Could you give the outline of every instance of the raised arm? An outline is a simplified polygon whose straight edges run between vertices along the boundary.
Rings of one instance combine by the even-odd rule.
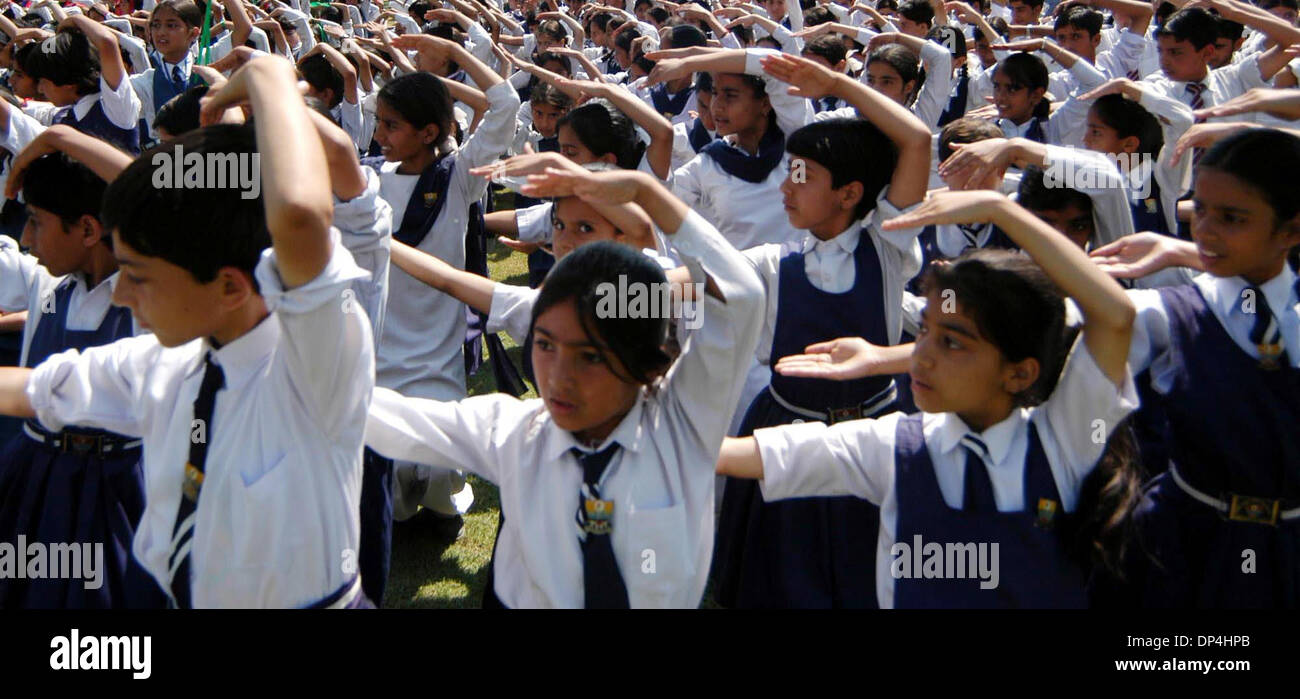
[[[1083,339],[1098,367],[1118,386],[1124,385],[1133,323],[1137,311],[1121,286],[1090,260],[1087,255],[1067,238],[1029,212],[998,192],[984,191],[950,192],[936,193],[915,210],[884,223],[885,229],[899,229],[935,224],[992,222],[1004,231],[1024,251],[1029,254],[1064,293],[1075,300],[1084,316],[1082,329]]]
[[[95,22],[83,14],[78,13],[67,17],[59,23],[60,28],[71,26],[81,30],[100,55],[101,77],[110,89],[116,90],[121,83],[128,75],[119,50],[116,35],[108,28]]]
[[[673,142],[674,138],[672,124],[645,102],[621,87],[590,81],[574,81],[561,78],[558,82],[562,90],[564,86],[571,86],[586,94],[607,99],[637,125],[646,131],[651,140],[647,147],[646,156],[651,167],[661,180],[667,180],[670,173]]]
[[[15,199],[22,186],[25,170],[38,158],[49,153],[62,152],[84,165],[106,182],[110,182],[133,161],[132,157],[104,141],[79,131],[68,125],[55,125],[46,129],[25,148],[13,158],[6,186],[6,198]]]
[[[781,54],[764,58],[763,67],[768,73],[791,85],[791,94],[814,99],[826,95],[834,95],[852,104],[862,116],[879,128],[899,148],[898,161],[891,179],[887,199],[900,209],[914,205],[924,198],[929,180],[931,140],[929,129],[908,109],[847,75],[838,74],[808,59]]]
[[[267,224],[277,258],[278,271],[286,289],[303,285],[320,275],[331,255],[332,246],[329,234],[333,211],[328,164],[319,138],[297,88],[297,78],[292,63],[274,56],[262,56],[253,59],[233,75],[226,85],[214,95],[203,99],[203,112],[210,117],[226,107],[249,101],[256,116],[256,138],[259,154]]]

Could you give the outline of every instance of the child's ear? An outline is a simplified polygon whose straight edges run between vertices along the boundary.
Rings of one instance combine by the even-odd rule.
[[[1003,382],[1003,389],[1014,395],[1018,395],[1026,391],[1034,385],[1038,379],[1041,367],[1037,359],[1032,357],[1013,363],[1009,362],[1004,373]]]
[[[612,165],[617,165],[617,154],[613,152],[609,152],[601,156],[597,159],[597,162],[601,162]]]
[[[190,42],[192,42],[199,38],[201,34],[201,29],[198,27],[191,27],[188,33],[188,37]]]
[[[833,70],[837,73],[844,73],[846,69],[847,60],[842,60],[835,64]]]
[[[1043,99],[1046,93],[1046,88],[1038,87],[1030,91],[1030,101],[1036,106],[1041,99]]]
[[[239,307],[251,297],[257,295],[252,277],[244,271],[232,266],[227,266],[218,270],[216,281],[219,285],[220,293],[219,304],[222,310],[232,310]]]
[[[432,123],[420,130],[420,137],[423,143],[427,146],[435,146],[441,141],[439,129],[437,125]]]
[[[862,183],[858,181],[852,181],[837,190],[840,205],[843,210],[853,211],[861,201],[864,195],[864,187]]]
[[[86,248],[90,248],[104,241],[104,232],[101,223],[96,217],[89,215],[82,215],[78,220],[78,225],[82,230],[83,240],[83,244]]]
[[[1136,135],[1122,138],[1119,143],[1122,152],[1130,154],[1137,153],[1140,147],[1140,140]]]

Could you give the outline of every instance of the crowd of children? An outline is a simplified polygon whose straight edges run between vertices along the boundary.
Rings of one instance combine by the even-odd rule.
[[[0,2],[0,338],[10,338],[0,372],[0,487],[0,608],[383,607],[395,524],[418,514],[455,521],[474,504],[470,473],[500,488],[500,518],[483,607],[697,607],[704,601],[735,608],[1300,607],[1300,38],[1296,0],[761,0],[629,0],[614,7],[591,0],[141,0]],[[78,545],[101,551],[102,585],[27,566],[30,551]],[[488,279],[489,246],[527,254],[528,286]],[[469,396],[467,375],[491,365],[500,392]],[[501,332],[523,347],[521,367],[505,353]]]

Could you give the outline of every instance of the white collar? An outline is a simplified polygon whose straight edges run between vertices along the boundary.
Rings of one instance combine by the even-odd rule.
[[[1014,408],[1007,418],[980,433],[975,432],[954,413],[944,413],[938,417],[938,427],[934,434],[941,454],[948,454],[961,447],[961,440],[964,435],[970,433],[986,445],[990,461],[988,465],[996,468],[1006,464],[1012,444],[1024,430],[1028,421],[1030,413],[1026,408]]]

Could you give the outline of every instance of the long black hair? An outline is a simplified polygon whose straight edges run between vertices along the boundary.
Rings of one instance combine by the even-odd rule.
[[[417,72],[400,76],[386,83],[379,91],[378,98],[418,130],[432,124],[438,126],[440,143],[452,135],[452,125],[454,121],[453,103],[449,91],[438,77],[426,72]]]
[[[598,157],[613,152],[616,156],[616,164],[622,169],[636,169],[647,147],[639,138],[633,122],[621,111],[608,100],[598,97],[568,111],[557,123],[557,128],[568,126],[587,149]]]
[[[631,314],[601,312],[611,291],[623,288],[666,289],[666,276],[658,264],[643,253],[626,245],[609,241],[598,241],[581,246],[557,262],[546,278],[533,308],[532,326],[547,309],[571,300],[585,334],[607,360],[612,354],[628,373],[614,373],[624,382],[651,386],[668,368],[673,360],[665,349],[671,313],[661,313],[656,317],[623,317]],[[614,372],[614,362],[606,363]]]

